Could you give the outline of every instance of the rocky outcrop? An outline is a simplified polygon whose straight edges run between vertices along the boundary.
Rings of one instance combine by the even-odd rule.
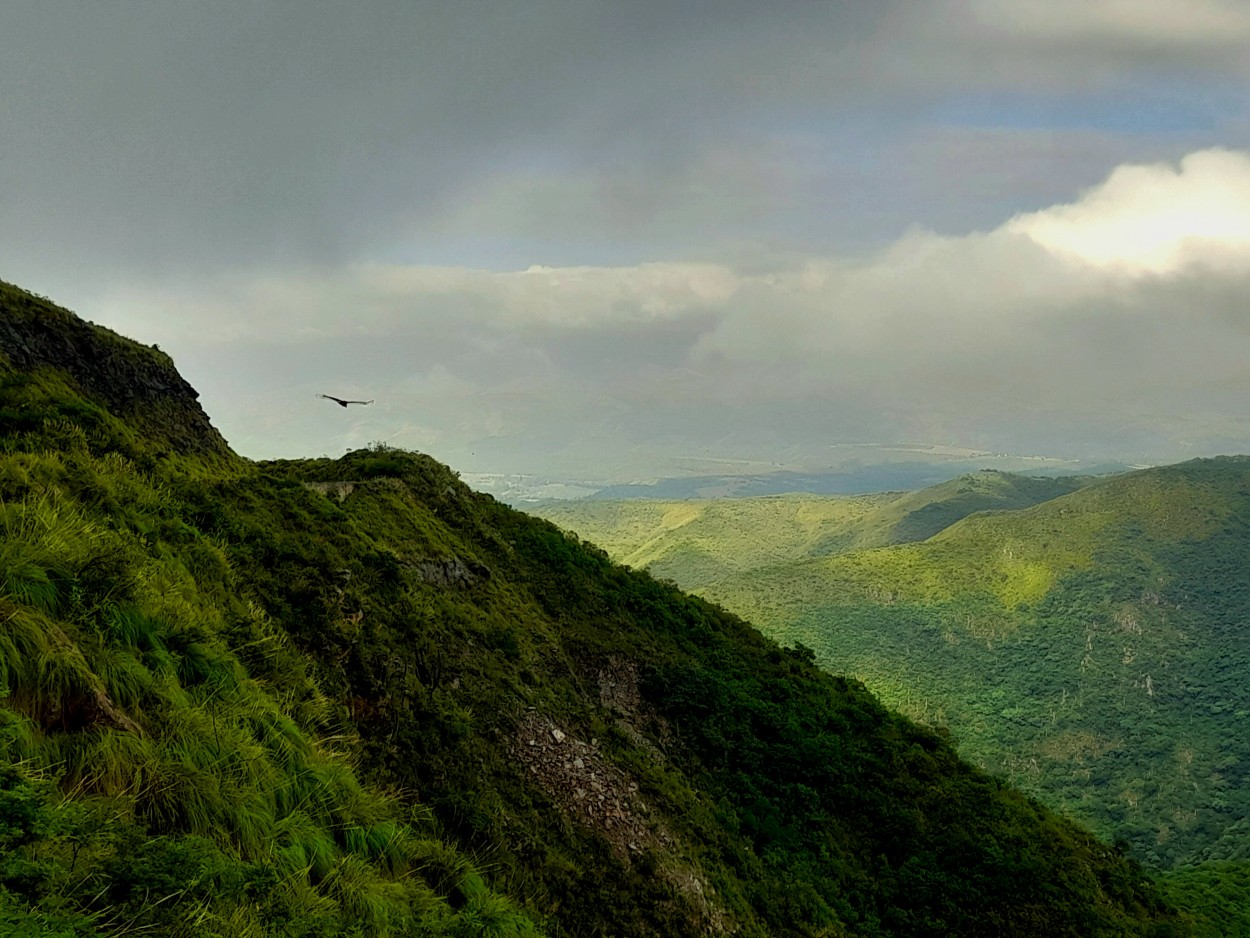
[[[653,813],[639,792],[639,783],[604,756],[597,739],[581,740],[562,729],[553,719],[531,710],[523,719],[508,746],[514,759],[524,767],[567,816],[599,833],[611,845],[619,858],[628,865],[646,853],[657,859],[656,874],[674,886],[686,910],[700,922],[702,935],[722,935],[734,931],[706,875],[684,853],[680,844]]]
[[[490,578],[490,570],[479,564],[465,561],[457,557],[431,558],[416,560],[411,562],[424,582],[434,585],[462,589],[468,589]]]
[[[338,481],[334,482],[304,482],[305,487],[328,497],[334,497],[338,503],[342,503],[355,489],[359,483],[350,481]]]
[[[671,838],[658,823],[650,819],[650,811],[638,793],[639,785],[604,757],[595,738],[588,742],[572,737],[549,719],[531,711],[521,723],[511,745],[514,757],[534,775],[542,788],[571,817],[601,833],[622,856],[670,843]]]
[[[672,731],[666,720],[645,703],[640,692],[641,670],[638,661],[625,654],[610,654],[599,662],[593,673],[598,692],[600,706],[617,716],[617,725],[633,743],[646,750],[659,761],[665,761],[664,750],[672,739]]]
[[[47,367],[63,373],[89,398],[169,444],[173,451],[229,455],[229,448],[198,403],[198,392],[180,376],[170,357],[155,347],[145,346],[87,322],[47,300],[0,282],[0,351],[10,366],[25,373]]]

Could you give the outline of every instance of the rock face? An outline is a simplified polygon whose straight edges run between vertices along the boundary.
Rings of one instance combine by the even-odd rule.
[[[600,753],[597,740],[586,741],[570,737],[548,717],[532,712],[520,725],[510,747],[514,758],[527,767],[557,804],[572,818],[604,835],[621,856],[671,842],[671,837],[658,822],[650,818],[650,811],[638,793],[639,785]]]
[[[638,781],[604,756],[597,739],[581,740],[562,730],[552,718],[532,710],[520,723],[508,746],[512,758],[528,770],[568,818],[599,833],[612,847],[618,858],[627,865],[639,860],[647,852],[665,857],[656,874],[675,888],[687,910],[700,924],[701,935],[719,936],[733,931],[717,893],[696,861],[682,856],[676,840],[643,798]]]
[[[228,456],[232,452],[198,403],[198,393],[179,374],[169,356],[154,347],[144,346],[84,320],[46,300],[0,281],[0,352],[12,367],[27,372],[49,367],[67,376],[87,396],[116,415],[138,425],[151,436],[166,441],[174,451]]]
[[[415,565],[424,581],[433,585],[463,589],[469,589],[490,578],[490,570],[478,564],[468,563],[457,557],[424,559],[415,561]]]

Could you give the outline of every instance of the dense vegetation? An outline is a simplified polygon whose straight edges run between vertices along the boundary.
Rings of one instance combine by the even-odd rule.
[[[1249,858],[1250,743],[1241,728],[1250,709],[1250,657],[1244,637],[1250,601],[1250,460],[1225,457],[1091,481],[1080,488],[1059,479],[1050,499],[1024,499],[1020,510],[968,514],[991,491],[1046,496],[1045,480],[1014,479],[987,472],[889,501],[848,519],[851,506],[814,500],[763,499],[717,505],[716,514],[752,519],[745,531],[721,539],[726,523],[704,524],[702,503],[666,504],[665,516],[690,518],[684,529],[639,531],[637,523],[614,534],[610,513],[635,518],[651,509],[623,504],[571,505],[544,510],[628,559],[642,538],[664,574],[747,616],[784,642],[804,642],[829,669],[858,676],[888,703],[926,723],[949,728],[964,755],[1128,847],[1155,869]],[[841,518],[818,539],[792,520],[796,504],[810,517]],[[743,568],[740,538],[753,538],[753,556],[787,555],[781,561]],[[701,561],[682,567],[688,544],[698,542]],[[929,525],[941,528],[913,544],[899,532],[927,533]],[[864,532],[876,532],[878,546],[867,547]]]
[[[257,464],[236,457],[204,431],[192,392],[159,374],[164,357],[83,324],[39,299],[0,287],[0,746],[0,930],[27,935],[863,935],[1157,935],[1186,933],[1139,867],[1120,852],[958,758],[942,735],[886,710],[856,681],[824,675],[805,648],[788,652],[723,610],[618,564],[556,528],[467,490],[449,469],[424,456],[375,447],[335,459]],[[136,417],[148,400],[141,388],[99,389],[147,358],[160,413]]]
[[[747,498],[706,499],[679,501],[650,499],[563,501],[534,505],[534,512],[606,549],[615,560],[677,582],[685,589],[699,590],[748,572],[853,549],[885,546],[924,540],[974,512],[1028,507],[1076,490],[1089,481],[1086,477],[1034,478],[987,470],[912,493],[888,493],[839,497],[806,493]]]
[[[1161,878],[1165,891],[1177,905],[1188,910],[1189,925],[1195,938],[1229,938],[1233,936],[1250,935],[1250,861],[1214,861],[1193,867],[1181,868],[1166,873]]]
[[[555,502],[537,505],[534,512],[608,550],[615,560],[635,568],[647,570],[657,577],[674,579],[686,589],[698,589],[731,576],[810,557],[831,537],[841,537],[899,498],[897,494],[844,497],[795,494],[755,498],[678,501],[640,499]]]

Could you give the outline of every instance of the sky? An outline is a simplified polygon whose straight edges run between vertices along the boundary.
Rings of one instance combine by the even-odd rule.
[[[940,0],[859,2],[416,2],[321,3],[7,0],[0,8],[0,276],[171,355],[235,450],[253,458],[331,455],[376,442],[424,451],[466,473],[519,473],[614,483],[724,465],[819,470],[834,465],[847,444],[911,444],[1147,464],[1250,449],[1250,49],[1250,4],[1240,0]],[[375,400],[345,411],[317,394]]]

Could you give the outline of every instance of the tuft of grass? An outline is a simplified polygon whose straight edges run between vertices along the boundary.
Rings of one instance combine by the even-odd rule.
[[[134,606],[119,606],[113,605],[108,608],[104,615],[106,642],[139,652],[164,651],[164,646],[160,636],[163,630],[161,622]]]
[[[128,650],[107,648],[99,650],[93,657],[93,669],[99,677],[110,700],[127,713],[137,714],[146,705],[155,705],[160,696],[158,681],[151,671]]]
[[[0,572],[0,594],[6,595],[11,601],[20,605],[32,607],[48,614],[55,614],[59,598],[57,586],[46,570],[30,560],[19,557],[5,557]]]

